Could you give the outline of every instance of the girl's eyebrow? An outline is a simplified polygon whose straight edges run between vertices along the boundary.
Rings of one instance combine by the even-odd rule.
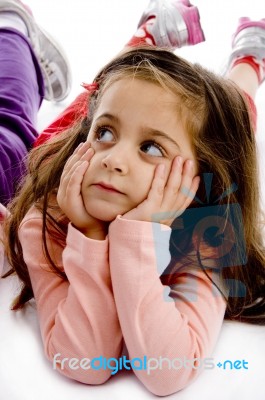
[[[98,119],[106,118],[111,120],[115,122],[119,122],[119,118],[116,116],[112,114],[106,113],[104,113],[100,115],[96,118],[96,121],[100,120]]]
[[[154,138],[158,138],[166,140],[172,144],[176,147],[177,147],[180,152],[181,150],[179,144],[173,139],[164,132],[150,127],[143,127],[142,129],[145,134],[149,134],[150,135]],[[112,114],[107,113],[103,113],[96,118],[96,121],[103,118],[107,118],[113,121],[114,122],[119,123],[119,117]]]
[[[148,127],[147,127],[143,129],[145,133],[149,133],[152,137],[157,138],[165,139],[166,140],[178,148],[179,152],[181,150],[179,144],[173,139],[164,132],[159,130]]]

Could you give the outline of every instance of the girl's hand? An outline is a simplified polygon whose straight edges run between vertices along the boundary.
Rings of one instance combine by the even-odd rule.
[[[146,199],[135,208],[129,211],[123,215],[124,218],[136,220],[162,223],[170,226],[175,218],[181,215],[190,204],[194,197],[199,186],[200,178],[199,176],[194,177],[194,169],[192,160],[188,160],[183,163],[182,157],[178,156],[172,162],[171,170],[167,179],[165,172],[165,165],[159,164],[156,168],[150,190]]]
[[[85,208],[81,192],[81,188],[84,175],[90,163],[91,158],[93,157],[94,151],[88,141],[80,144],[66,162],[60,181],[60,183],[57,194],[57,201],[59,206],[75,227],[89,237],[97,239],[104,239],[106,234],[105,227],[103,223],[90,216]]]

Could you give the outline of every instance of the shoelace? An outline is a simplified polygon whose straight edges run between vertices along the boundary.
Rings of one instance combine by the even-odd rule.
[[[54,94],[52,85],[50,77],[51,77],[54,72],[55,71],[51,68],[51,64],[48,58],[44,59],[42,54],[41,53],[40,60],[40,64],[42,71],[43,69],[44,75],[43,73],[45,88],[45,99],[50,101],[54,100]]]
[[[42,54],[40,54],[40,62],[41,66],[45,71],[48,76],[49,76],[55,71],[51,68],[51,64],[48,58],[44,59]]]

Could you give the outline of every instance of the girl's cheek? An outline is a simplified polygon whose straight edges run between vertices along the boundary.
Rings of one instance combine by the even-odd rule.
[[[98,164],[98,154],[97,156],[96,151],[90,161],[89,167],[90,171],[93,167],[94,169],[97,162]]]
[[[94,173],[95,172],[100,169],[102,168],[102,159],[104,158],[102,154],[93,147],[94,151],[94,154],[90,161],[89,167],[88,169],[91,173],[92,169]]]

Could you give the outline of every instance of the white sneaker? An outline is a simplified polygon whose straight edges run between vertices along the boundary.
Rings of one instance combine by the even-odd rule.
[[[22,19],[26,26],[28,31],[28,36],[33,49],[39,62],[43,74],[45,89],[45,99],[48,100],[58,102],[66,98],[70,91],[72,82],[70,68],[68,61],[63,51],[58,43],[42,28],[35,22],[30,8],[18,0],[0,0],[0,12],[14,12]]]

